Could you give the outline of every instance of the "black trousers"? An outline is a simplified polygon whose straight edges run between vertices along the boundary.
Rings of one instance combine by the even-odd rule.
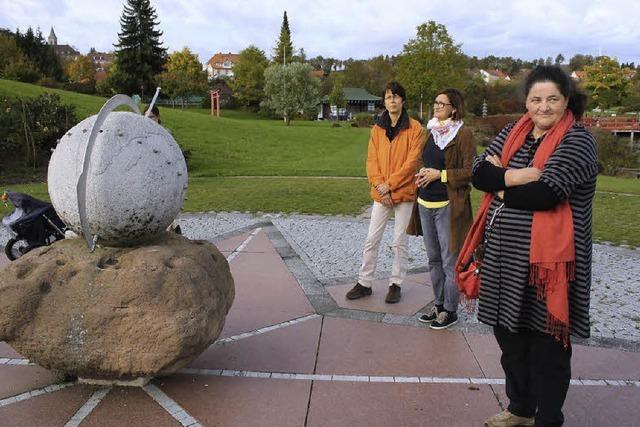
[[[516,333],[511,332],[505,328],[494,327],[494,334],[502,351],[501,362],[506,378],[506,394],[510,401],[508,410],[515,415],[526,417],[535,417],[535,427],[552,426],[562,426],[564,419],[562,409],[569,386],[571,375],[571,344],[565,349],[562,343],[558,341],[551,335],[534,331],[523,331]]]

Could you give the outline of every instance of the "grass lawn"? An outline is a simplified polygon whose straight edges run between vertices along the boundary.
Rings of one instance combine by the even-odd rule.
[[[317,179],[312,176],[365,177],[364,166],[369,130],[347,127],[333,128],[330,123],[297,121],[287,128],[282,121],[263,119],[254,114],[240,111],[223,110],[221,118],[212,118],[205,109],[181,109],[161,108],[162,123],[169,129],[184,148],[191,150],[189,189],[184,208],[184,212],[219,211],[233,211],[303,213],[357,215],[370,203],[367,182],[362,179]],[[640,247],[640,228],[637,223],[640,209],[640,180],[599,176],[594,204],[594,237],[598,240]],[[50,89],[0,79],[0,96],[35,96],[45,91],[59,92],[63,102],[75,104],[80,118],[96,113],[104,102],[103,98]],[[46,184],[9,185],[10,190],[29,193],[38,198],[47,199]],[[473,191],[473,206],[478,206],[480,193]],[[0,215],[7,213],[9,209],[0,205]],[[7,189],[6,185],[0,181],[0,190]],[[256,176],[256,178],[238,178],[233,176]]]
[[[640,195],[640,179],[614,177],[599,175],[597,182],[597,191],[619,193],[633,194]]]
[[[250,113],[223,110],[220,119],[206,114],[206,110],[161,108],[162,122],[171,132],[184,149],[191,149],[190,176],[198,177],[250,175],[263,176],[366,176],[364,164],[370,130],[348,127],[332,128],[328,122],[295,121],[288,127],[282,121],[261,119]],[[76,105],[79,119],[96,113],[106,100],[100,97],[85,95],[0,79],[0,96],[36,96],[46,91],[58,93],[63,102]]]

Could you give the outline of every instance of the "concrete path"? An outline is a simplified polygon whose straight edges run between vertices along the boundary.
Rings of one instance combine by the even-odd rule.
[[[58,376],[29,362],[4,343],[0,343],[0,426],[138,426],[142,425],[171,426],[481,426],[485,418],[501,410],[506,401],[497,345],[485,327],[463,323],[447,331],[433,331],[416,321],[417,314],[432,304],[433,295],[427,274],[418,272],[407,277],[401,302],[390,306],[383,302],[386,285],[384,278],[376,283],[372,297],[348,302],[343,296],[352,283],[322,283],[277,227],[265,221],[226,233],[216,238],[218,248],[228,257],[236,285],[236,297],[220,339],[180,373],[166,378],[158,378],[144,388],[92,387],[62,381]],[[597,345],[574,344],[573,378],[565,406],[566,426],[637,426],[640,395],[640,352],[623,350],[599,341]],[[0,269],[7,260],[0,257]]]

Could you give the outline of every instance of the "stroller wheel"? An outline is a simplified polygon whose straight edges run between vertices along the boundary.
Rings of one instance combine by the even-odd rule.
[[[5,254],[9,260],[13,261],[21,256],[27,252],[28,245],[27,241],[23,239],[11,238],[5,246]]]

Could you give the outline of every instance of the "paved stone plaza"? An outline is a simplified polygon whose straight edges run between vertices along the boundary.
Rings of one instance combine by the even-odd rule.
[[[143,388],[85,386],[70,382],[29,362],[4,343],[0,343],[0,426],[137,426],[142,425],[275,426],[480,426],[485,418],[501,410],[506,401],[497,345],[489,330],[462,311],[463,321],[447,331],[434,331],[417,322],[417,314],[432,304],[433,297],[420,239],[411,238],[411,273],[402,287],[403,299],[396,305],[384,305],[390,253],[382,249],[379,276],[372,298],[347,302],[343,294],[353,285],[367,225],[367,219],[323,217],[233,214],[181,216],[181,225],[187,237],[212,240],[228,258],[236,285],[236,297],[220,339],[178,375],[156,379]],[[640,323],[638,263],[640,251],[597,245],[594,250],[593,339],[574,343],[573,378],[565,406],[566,426],[636,426],[640,415]]]

